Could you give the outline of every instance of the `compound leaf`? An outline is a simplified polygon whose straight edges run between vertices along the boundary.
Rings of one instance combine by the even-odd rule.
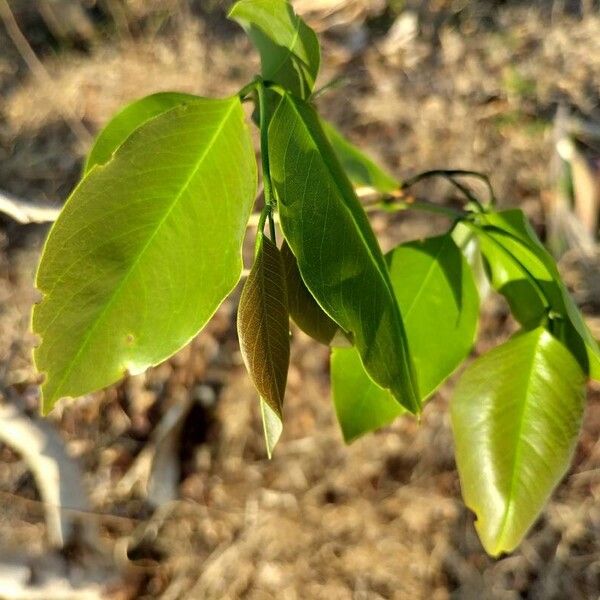
[[[290,357],[289,328],[289,317],[283,264],[280,252],[272,241],[260,234],[257,256],[241,294],[238,312],[237,326],[242,356],[249,374],[261,398],[261,410],[269,458],[282,432],[282,409]]]
[[[88,155],[84,168],[85,175],[97,164],[104,164],[110,160],[111,156],[132,133],[147,121],[177,106],[191,102],[199,98],[193,95],[174,92],[161,92],[140,99],[126,106],[115,115],[98,135]]]
[[[47,375],[42,390],[45,413],[63,396],[78,396],[114,383],[127,372],[138,373],[166,359],[197,334],[238,281],[242,270],[241,245],[256,190],[256,160],[238,97],[220,100],[200,99],[166,112],[142,125],[122,144],[108,163],[94,167],[74,190],[48,237],[35,281],[44,298],[33,310],[33,329],[43,340],[33,354],[37,368]]]
[[[477,515],[476,529],[487,552],[495,556],[515,549],[537,518],[549,496],[568,468],[576,442],[583,412],[585,397],[585,377],[578,363],[565,346],[542,327],[520,334],[473,362],[464,373],[455,391],[451,406],[451,414],[458,469],[465,502]]]
[[[290,316],[299,328],[314,339],[325,345],[350,345],[350,341],[335,322],[323,311],[309,291],[303,281],[295,257],[285,240],[281,248],[281,255],[284,268],[288,299],[288,306]]]
[[[376,383],[391,392],[398,402],[414,414],[420,410],[419,394],[402,319],[389,276],[387,266],[369,222],[322,129],[313,107],[286,93],[272,119],[269,131],[269,143],[271,154],[271,175],[279,203],[280,220],[285,237],[297,260],[302,279],[323,310],[344,330],[351,334],[366,370]]]
[[[386,255],[394,291],[404,319],[409,346],[414,363],[422,402],[426,400],[461,363],[468,355],[473,345],[477,328],[479,301],[476,285],[470,268],[451,236],[447,234],[400,245]],[[333,400],[345,440],[349,441],[375,428],[389,424],[401,411],[390,411],[391,395],[371,381],[358,359],[358,353],[353,349],[333,352],[331,366]]]
[[[400,188],[400,182],[380,167],[370,158],[350,142],[330,123],[322,119],[323,128],[340,162],[352,184],[356,187],[370,187],[383,194],[392,193]]]
[[[320,66],[320,50],[317,36],[294,11],[288,0],[239,0],[231,10],[228,16],[243,27],[260,53],[263,79],[279,84],[294,94],[303,98],[308,98],[313,90]]]

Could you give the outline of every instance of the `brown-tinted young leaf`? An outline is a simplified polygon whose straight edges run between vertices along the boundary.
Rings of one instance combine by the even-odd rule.
[[[314,339],[326,345],[335,346],[349,346],[350,342],[337,323],[330,318],[321,308],[305,285],[298,268],[297,261],[288,244],[284,241],[281,248],[281,256],[283,263],[287,291],[289,315],[299,328]]]
[[[261,397],[261,412],[269,457],[282,431],[282,407],[287,378],[290,352],[289,335],[289,317],[283,264],[280,252],[273,242],[261,235],[258,251],[252,268],[242,291],[238,311],[237,326],[242,356],[247,369],[256,388]]]

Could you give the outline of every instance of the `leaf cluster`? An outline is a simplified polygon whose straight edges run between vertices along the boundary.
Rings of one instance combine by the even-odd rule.
[[[406,414],[419,415],[428,399],[471,353],[477,333],[482,264],[490,286],[506,298],[521,329],[505,343],[472,361],[459,378],[450,408],[458,468],[466,504],[476,513],[478,533],[488,553],[495,555],[515,549],[533,523],[570,462],[582,418],[586,379],[600,377],[600,352],[550,257],[519,209],[501,211],[475,197],[459,179],[470,172],[429,172],[402,183],[377,165],[316,112],[314,91],[321,60],[317,37],[285,0],[240,0],[229,15],[245,29],[261,56],[262,72],[233,98],[212,99],[168,91],[140,99],[119,112],[98,136],[85,165],[84,172],[47,239],[35,282],[44,297],[33,311],[32,327],[42,340],[33,357],[43,375],[43,412],[49,412],[61,397],[84,395],[166,360],[198,333],[240,281],[243,268],[241,251],[257,190],[257,163],[242,103],[252,100],[260,133],[263,194],[253,262],[241,293],[237,320],[242,358],[258,392],[268,454],[272,452],[283,430],[285,390],[290,353],[290,321],[317,341],[331,347],[331,382],[335,412],[347,443]],[[400,245],[383,255],[356,187],[368,187],[381,198],[374,207],[384,210],[424,209],[448,215],[451,224],[445,234]],[[403,200],[403,192],[419,178],[446,175],[467,200],[463,210]]]

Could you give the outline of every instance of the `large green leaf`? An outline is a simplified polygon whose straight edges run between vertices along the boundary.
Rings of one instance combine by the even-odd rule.
[[[345,441],[349,443],[370,431],[376,430],[389,424],[397,417],[405,412],[404,408],[395,400],[391,393],[377,385],[366,373],[362,364],[358,351],[354,348],[333,348],[331,354],[331,391],[337,418]]]
[[[585,397],[584,389],[585,377],[578,363],[564,345],[542,327],[518,335],[474,361],[464,373],[455,391],[451,406],[452,424],[456,449],[456,458],[465,502],[477,515],[476,529],[487,552],[492,555],[512,551],[521,541],[540,513],[549,496],[568,468],[576,442],[583,412]]]
[[[419,393],[402,320],[385,261],[367,218],[324,133],[314,109],[303,101],[286,93],[272,119],[269,131],[271,174],[279,205],[281,225],[286,239],[296,257],[303,281],[324,311],[344,330],[351,334],[367,371],[374,381],[385,389],[389,389],[397,400],[413,413],[420,411]]]
[[[72,193],[46,242],[36,281],[44,299],[33,310],[33,330],[43,339],[33,355],[38,369],[47,375],[42,388],[44,412],[49,410],[60,397],[81,395],[113,383],[127,372],[137,373],[164,360],[188,342],[203,326],[239,279],[242,270],[241,245],[256,189],[256,163],[239,98],[220,100],[201,99],[161,114],[135,131],[106,165],[94,167]]]
[[[289,328],[289,317],[283,264],[280,252],[269,239],[261,234],[256,259],[242,291],[239,305],[237,323],[238,333],[243,360],[255,386],[261,397],[261,409],[267,449],[269,458],[282,432],[282,409],[290,357]]]
[[[478,319],[479,297],[471,270],[450,234],[402,244],[386,255],[394,291],[403,315],[409,345],[414,363],[422,401],[426,400],[469,354],[474,342]],[[346,349],[332,353],[331,371],[333,400],[344,437],[348,441],[392,421],[400,412],[390,410],[391,395],[374,384],[361,366],[355,349]]]
[[[323,311],[309,291],[301,278],[296,259],[285,240],[281,248],[281,255],[284,267],[288,299],[289,314],[298,327],[314,339],[325,345],[338,346],[349,346],[350,342],[339,326]]]
[[[320,66],[320,50],[318,40],[313,30],[305,24],[303,20],[296,15],[290,3],[285,0],[241,0],[234,5],[230,12],[229,16],[243,27],[260,53],[263,79],[279,84],[291,92],[303,98],[308,98],[313,90]]]
[[[479,310],[479,297],[471,269],[451,236],[447,234],[401,245],[386,255],[393,286],[404,320],[422,399],[426,399],[462,362],[469,355],[475,339]]]
[[[90,171],[92,167],[98,164],[104,164],[110,160],[111,156],[132,133],[143,124],[153,118],[177,106],[191,102],[199,98],[193,95],[174,92],[161,92],[140,99],[128,105],[115,115],[98,135],[88,155],[84,169],[84,174]]]
[[[361,186],[370,187],[381,193],[387,194],[399,189],[400,183],[344,137],[333,125],[322,119],[323,128],[337,156],[352,184],[357,187]]]
[[[547,302],[552,311],[563,320],[563,339],[578,358],[584,369],[593,379],[600,379],[600,351],[577,306],[563,283],[553,258],[544,248],[521,210],[515,209],[478,216],[486,232],[480,236],[481,249],[489,266],[492,285],[507,299],[516,318],[527,328],[535,327],[545,319]],[[531,276],[537,280],[537,286],[532,283]]]

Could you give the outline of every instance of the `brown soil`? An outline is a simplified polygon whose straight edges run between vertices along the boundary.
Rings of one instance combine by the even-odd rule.
[[[348,447],[344,445],[329,402],[327,350],[295,330],[285,411],[286,429],[272,461],[266,459],[255,393],[244,373],[235,336],[235,294],[194,342],[163,366],[58,409],[50,416],[81,465],[106,548],[103,552],[78,549],[66,554],[69,568],[92,569],[112,563],[112,550],[129,539],[129,563],[116,562],[107,598],[464,599],[593,599],[600,591],[600,387],[590,388],[587,414],[574,465],[521,548],[511,556],[494,561],[485,555],[473,529],[473,519],[461,500],[447,409],[451,385],[445,386],[427,406],[421,425],[407,418]],[[552,117],[560,101],[593,116],[600,107],[600,18],[586,2],[572,13],[570,3],[515,3],[439,2],[420,4],[420,32],[390,49],[385,33],[391,13],[337,26],[325,32],[323,83],[336,76],[346,76],[346,86],[332,90],[320,99],[321,109],[353,139],[401,176],[438,167],[475,168],[489,173],[503,205],[522,205],[543,236],[543,200],[551,193]],[[75,120],[94,133],[124,102],[158,90],[174,89],[208,95],[225,95],[238,89],[258,67],[246,38],[225,22],[221,11],[199,2],[193,11],[174,1],[149,3],[162,9],[155,13],[132,1],[128,29],[104,16],[95,26],[93,39],[69,38],[56,42],[30,6],[17,13],[49,76],[41,79],[30,72],[6,35],[0,29],[0,188],[25,197],[61,202],[75,182],[89,141],[72,126]],[[37,378],[30,361],[29,313],[35,297],[33,274],[47,227],[18,225],[0,218],[0,396],[32,412],[37,405]],[[116,485],[147,443],[162,414],[171,406],[189,396],[197,400],[185,424],[181,452],[180,500],[155,512],[139,491],[119,495]],[[26,553],[32,560],[48,553],[36,486],[21,459],[0,445],[0,557]],[[439,230],[445,222],[403,215],[388,220],[373,218],[384,246]],[[477,353],[506,338],[513,328],[504,305],[494,297],[485,304]],[[440,201],[452,199],[450,188],[439,182],[421,186],[419,193]]]

